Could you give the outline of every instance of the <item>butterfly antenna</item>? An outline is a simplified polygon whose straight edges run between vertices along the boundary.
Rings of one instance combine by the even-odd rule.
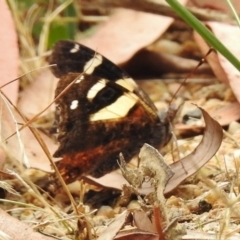
[[[206,59],[209,54],[215,50],[211,47],[210,47],[208,51],[204,56],[199,62],[191,71],[185,78],[182,83],[172,97],[169,104],[169,109],[167,113],[167,120],[171,122],[172,122],[175,117],[176,113],[176,109],[173,108],[172,105],[173,100],[175,99],[180,90],[184,85],[187,81],[198,68],[205,62],[206,62]]]
[[[182,83],[174,94],[169,104],[169,107],[166,116],[166,121],[168,121],[170,125],[171,130],[173,134],[172,133],[173,138],[173,142],[175,143],[177,147],[177,151],[178,159],[180,159],[180,152],[178,147],[177,142],[176,134],[174,134],[174,129],[172,125],[173,120],[175,119],[177,114],[183,105],[183,103],[181,103],[177,110],[176,107],[172,105],[173,100],[175,99],[180,90],[184,85],[187,81],[200,66],[205,62],[206,62],[206,59],[209,54],[215,50],[211,47],[210,47],[208,51],[202,58],[198,63],[185,78]],[[171,152],[173,152],[173,144],[171,144]],[[174,160],[174,155],[173,158]],[[184,169],[184,166],[183,167]]]

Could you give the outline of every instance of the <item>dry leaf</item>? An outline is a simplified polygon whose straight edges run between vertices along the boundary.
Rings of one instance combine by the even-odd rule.
[[[22,114],[29,119],[33,118],[33,117],[48,106],[53,100],[56,87],[58,79],[56,79],[50,71],[51,70],[44,70],[33,82],[25,88],[21,94],[21,98],[19,99],[17,107]],[[45,111],[41,116],[47,115],[54,112],[55,108],[54,103],[50,108]]]
[[[224,57],[219,53],[212,52],[207,58],[207,60],[212,68],[213,71],[219,80],[230,85],[231,88],[238,101],[240,102],[240,86],[239,88],[240,75],[239,71]],[[213,22],[207,22],[206,24],[213,32],[218,39],[233,53],[236,58],[240,59],[240,47],[238,39],[240,38],[240,32],[238,26],[233,26],[228,24]],[[209,49],[209,46],[204,40],[198,33],[194,32],[194,37],[200,48],[200,49],[204,55]]]
[[[109,19],[108,21],[101,25],[99,27],[97,31],[94,35],[88,38],[80,40],[80,44],[81,43],[97,51],[115,63],[120,64],[125,62],[129,60],[137,51],[153,42],[163,34],[173,21],[174,19],[167,17],[161,16],[154,14],[126,9],[117,9],[114,13]],[[182,4],[188,2],[185,0],[181,0]]]
[[[125,231],[120,234],[119,234],[113,239],[118,240],[159,240],[159,236],[157,234],[145,232],[137,229],[135,230],[131,230]]]
[[[145,232],[157,233],[155,226],[153,224],[148,217],[147,213],[141,210],[135,210],[133,213],[133,218],[135,226],[140,230],[147,231]]]
[[[232,12],[226,0],[210,0],[212,1],[206,0],[190,0],[188,4],[188,5],[192,6],[192,5],[197,7],[200,8],[208,8],[216,10],[219,10],[225,12],[232,13]],[[240,12],[240,4],[239,0],[231,0],[231,2],[234,7],[236,11],[236,12]]]
[[[223,134],[222,128],[219,123],[209,116],[207,112],[200,108],[202,111],[203,115],[206,125],[204,132],[203,137],[200,143],[194,151],[190,154],[177,162],[171,164],[171,169],[175,174],[169,181],[165,189],[165,194],[177,187],[180,183],[200,169],[203,166],[212,158],[219,148],[222,142]]]
[[[7,2],[3,0],[4,1],[0,1],[0,22],[2,23],[0,29],[0,34],[1,38],[0,43],[0,71],[1,75],[0,82],[0,86],[1,86],[18,77],[19,57],[18,45],[18,41],[16,31],[14,24]],[[16,104],[18,97],[18,88],[19,86],[18,81],[14,81],[14,82],[3,88],[2,91],[6,94],[13,104]]]
[[[1,40],[0,43],[0,71],[1,75],[0,82],[0,86],[2,86],[10,81],[18,77],[19,58],[18,43],[16,31],[12,17],[6,1],[0,1],[0,13],[1,11],[0,18],[2,23],[0,29]],[[18,98],[18,94],[19,82],[15,81],[1,89],[8,97],[12,102],[14,104],[16,104]],[[6,156],[4,151],[0,148],[0,170],[4,166]]]
[[[225,106],[215,110],[212,110],[210,113],[211,117],[217,120],[220,125],[224,126],[228,125],[234,121],[236,121],[240,119],[240,103],[236,102],[233,102],[229,103]]]
[[[28,240],[32,239],[37,240],[52,240],[56,238],[54,238],[48,237],[39,233],[35,232],[34,232],[32,228],[13,217],[9,215],[2,210],[0,208],[0,231],[4,232],[6,234],[10,237],[10,239],[24,240],[28,239]]]
[[[24,165],[29,165],[33,168],[37,168],[46,171],[51,171],[50,163],[44,152],[39,144],[27,126],[21,131],[8,139],[5,146],[5,150],[11,158],[17,160],[20,162],[26,164]],[[1,124],[5,127],[2,127],[1,137],[4,140],[13,134],[19,127],[19,123],[24,123],[22,118],[17,114],[15,110],[10,107],[10,109],[6,108],[6,103],[1,99],[0,106],[1,104]],[[53,153],[57,147],[51,139],[42,133],[40,133],[43,140],[51,153]],[[5,143],[5,141],[2,142]]]
[[[193,240],[197,239],[206,240],[214,240],[218,238],[219,236],[218,234],[214,233],[208,233],[197,231],[187,231],[187,234],[181,238],[184,240]],[[240,234],[238,233],[234,234],[231,235],[233,236],[224,236],[222,233],[221,239],[235,240],[240,239]]]
[[[120,214],[121,215],[115,218],[115,219],[101,235],[101,236],[98,237],[98,240],[112,240],[123,226],[127,217],[129,213],[128,211],[124,211],[124,212]]]

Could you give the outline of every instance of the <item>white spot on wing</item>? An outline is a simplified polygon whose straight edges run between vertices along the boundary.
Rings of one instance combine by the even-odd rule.
[[[70,109],[72,110],[76,109],[78,106],[78,100],[74,100],[71,102]]]
[[[80,49],[80,45],[78,44],[74,44],[74,46],[70,51],[70,53],[75,53],[79,51]]]
[[[97,53],[96,53],[92,59],[91,59],[85,64],[84,69],[83,69],[85,73],[90,75],[91,74],[92,74],[95,68],[101,64],[103,59],[101,55]]]
[[[103,79],[100,80],[90,88],[87,94],[87,98],[90,100],[91,100],[96,96],[98,92],[106,86],[106,84],[107,80]]]
[[[121,117],[125,117],[132,108],[137,102],[139,98],[134,94],[132,92],[131,94],[125,95],[123,95],[120,97],[113,103],[105,108],[102,109],[95,113],[90,116],[90,120],[93,121],[104,120],[111,119],[115,119]]]

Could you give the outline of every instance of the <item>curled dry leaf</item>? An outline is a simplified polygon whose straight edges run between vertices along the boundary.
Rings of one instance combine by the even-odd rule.
[[[200,143],[193,152],[177,162],[171,164],[171,169],[176,174],[172,177],[167,184],[164,192],[167,193],[177,187],[180,183],[200,169],[203,166],[212,158],[219,148],[222,142],[223,134],[222,128],[219,123],[212,118],[210,116],[207,112],[200,108],[203,114],[206,125],[204,132],[203,137]]]

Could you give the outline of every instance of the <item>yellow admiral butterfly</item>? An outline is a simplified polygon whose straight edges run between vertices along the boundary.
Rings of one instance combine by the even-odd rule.
[[[75,80],[74,84],[57,100],[57,120],[59,124],[59,132],[58,139],[60,146],[53,156],[63,158],[57,162],[57,166],[67,184],[85,175],[89,174],[95,177],[99,177],[119,167],[117,161],[120,151],[128,162],[137,153],[145,142],[157,148],[166,144],[170,139],[171,135],[168,121],[164,119],[160,119],[157,113],[157,109],[148,97],[125,72],[103,56],[87,47],[75,42],[67,41],[58,41],[54,47],[50,60],[50,64],[57,64],[52,67],[52,71],[55,76],[60,78],[55,94],[58,96],[69,84]]]

